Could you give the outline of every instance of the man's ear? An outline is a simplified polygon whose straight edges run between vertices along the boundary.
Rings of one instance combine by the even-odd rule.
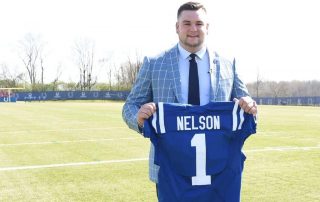
[[[179,31],[179,24],[180,23],[176,22],[176,32],[178,35]]]
[[[209,23],[206,24],[206,30],[208,36],[209,30]]]

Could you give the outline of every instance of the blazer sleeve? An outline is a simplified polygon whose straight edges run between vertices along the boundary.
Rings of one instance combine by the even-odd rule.
[[[138,126],[137,119],[137,115],[138,111],[143,104],[154,101],[153,100],[152,92],[151,71],[151,66],[152,66],[150,61],[149,58],[145,57],[142,66],[139,71],[136,81],[131,90],[123,107],[122,111],[122,115],[123,119],[129,127],[130,128],[140,133],[142,133],[142,129]]]
[[[239,98],[247,96],[250,96],[248,90],[246,86],[240,77],[236,69],[236,62],[234,58],[233,62],[232,67],[234,75],[233,87],[231,95],[231,100],[233,100],[233,98]]]

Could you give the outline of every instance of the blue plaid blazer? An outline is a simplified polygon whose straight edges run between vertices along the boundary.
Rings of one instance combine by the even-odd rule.
[[[137,123],[137,112],[142,105],[149,102],[161,102],[178,103],[182,100],[181,95],[181,89],[180,76],[178,64],[179,52],[177,45],[172,48],[155,57],[145,57],[139,72],[135,83],[123,107],[122,115],[124,120],[130,128],[140,133],[142,132]],[[210,62],[211,88],[210,101],[216,102],[223,101],[230,101],[234,98],[238,98],[249,95],[246,87],[236,72],[235,61],[232,62],[221,57],[216,53],[212,53],[208,50]],[[159,166],[154,164],[154,148],[151,143],[149,158],[149,177],[153,182],[157,182]]]

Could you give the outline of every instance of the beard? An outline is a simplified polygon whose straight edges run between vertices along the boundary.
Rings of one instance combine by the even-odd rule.
[[[204,40],[198,37],[197,36],[197,40],[192,39],[191,41],[190,38],[191,37],[187,37],[183,39],[181,38],[180,37],[180,42],[186,47],[195,48],[202,47],[204,43]]]

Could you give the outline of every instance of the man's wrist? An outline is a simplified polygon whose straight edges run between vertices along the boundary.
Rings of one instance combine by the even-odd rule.
[[[140,125],[138,121],[138,128],[141,134],[142,133],[143,133],[144,124]]]
[[[138,122],[138,126],[139,128],[143,128],[143,125],[145,124]]]
[[[143,128],[144,127],[144,123],[140,121],[137,121],[138,126],[139,128]]]

